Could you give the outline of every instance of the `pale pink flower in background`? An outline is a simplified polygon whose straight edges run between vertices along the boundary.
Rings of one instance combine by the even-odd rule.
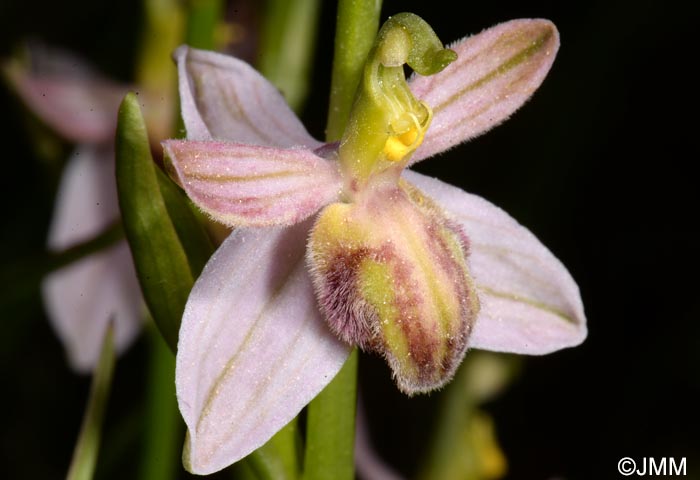
[[[58,188],[47,243],[50,252],[59,252],[94,238],[120,219],[114,171],[114,137],[119,104],[131,86],[115,83],[96,72],[83,61],[66,52],[41,46],[30,50],[31,68],[26,68],[16,63],[6,64],[5,74],[19,97],[36,116],[65,139],[76,144],[64,169]],[[81,259],[47,275],[42,282],[41,289],[48,318],[65,348],[70,365],[78,372],[90,372],[96,364],[107,325],[113,320],[115,345],[118,351],[126,350],[140,330],[145,310],[127,242],[122,240],[114,245]],[[160,98],[142,94],[156,138],[164,138],[169,130],[162,126],[170,107]]]
[[[171,173],[197,205],[214,219],[237,228],[214,253],[190,294],[182,322],[177,353],[176,383],[179,406],[189,431],[183,461],[193,473],[208,474],[226,467],[265,443],[327,385],[343,364],[352,346],[337,337],[385,354],[401,389],[410,393],[437,387],[449,379],[468,347],[526,354],[544,354],[579,344],[586,336],[585,316],[577,285],[562,264],[533,235],[502,210],[483,199],[429,177],[403,169],[355,191],[336,159],[337,145],[327,145],[312,139],[273,86],[245,63],[232,57],[182,47],[177,52],[181,105],[189,140],[163,142]],[[417,162],[482,133],[501,122],[524,103],[545,78],[559,46],[557,29],[547,20],[518,20],[502,24],[452,45],[459,58],[436,76],[411,78],[409,85],[414,95],[434,110],[432,123],[410,162]],[[356,264],[337,265],[317,252],[326,245],[334,252],[345,248],[345,230],[338,239],[318,232],[332,210],[350,226],[367,226],[368,237],[358,240],[371,247],[391,245],[403,260],[386,265],[399,266],[414,253],[403,237],[419,239],[436,230],[462,253],[444,256],[421,244],[421,253],[434,260],[435,276],[445,280],[434,293],[451,308],[463,308],[465,317],[455,321],[457,333],[436,337],[445,347],[424,366],[377,347],[382,326],[352,324],[368,320],[366,295],[347,279],[333,286],[326,267],[353,273]],[[427,292],[410,286],[401,291],[415,299],[414,306],[431,304]],[[408,353],[421,351],[409,337]],[[430,373],[424,384],[421,372]],[[418,378],[409,371],[418,368]]]

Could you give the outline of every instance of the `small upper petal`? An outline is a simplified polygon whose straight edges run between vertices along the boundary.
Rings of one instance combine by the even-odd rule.
[[[174,53],[178,66],[179,86],[183,121],[187,130],[187,138],[196,140],[219,139],[248,144],[278,147],[302,146],[313,149],[319,147],[321,143],[312,138],[276,88],[247,63],[229,56],[182,46]]]
[[[181,184],[191,199],[214,219],[230,226],[256,226],[287,225],[299,222],[316,212],[319,208],[337,198],[342,188],[342,182],[336,162],[328,161],[305,149],[284,149],[241,144],[228,142],[170,140],[163,143],[166,155],[172,163],[177,181]]]
[[[530,232],[502,210],[483,199],[440,181],[407,170],[403,175],[439,203],[460,223],[471,242],[470,267],[480,295],[481,309],[469,343],[471,347],[489,350],[528,354],[544,354],[580,344],[587,336],[586,321],[578,286],[561,262]]]
[[[410,87],[414,95],[433,109],[433,120],[423,142],[412,158],[411,163],[417,162],[481,134],[502,122],[523,105],[543,81],[553,62],[559,46],[559,36],[556,27],[549,20],[535,19],[523,19],[503,23],[460,41],[449,47],[457,52],[458,59],[437,75],[424,77],[416,75],[410,80]]]
[[[188,442],[184,456],[185,465],[192,473],[207,474],[220,470],[248,454],[263,444],[294,417],[338,373],[350,350],[332,335],[320,317],[304,261],[304,251],[310,223],[305,222],[285,229],[238,229],[227,239],[212,257],[192,290],[184,314],[179,339],[176,370],[176,384],[179,407],[188,428]]]

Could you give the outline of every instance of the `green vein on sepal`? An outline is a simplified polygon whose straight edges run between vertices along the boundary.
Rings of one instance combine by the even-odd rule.
[[[559,317],[566,322],[575,325],[579,324],[578,320],[573,315],[567,314],[564,310],[548,305],[544,302],[532,299],[519,295],[507,292],[503,292],[481,285],[477,285],[478,289],[492,296],[508,300],[530,306],[549,313]]]

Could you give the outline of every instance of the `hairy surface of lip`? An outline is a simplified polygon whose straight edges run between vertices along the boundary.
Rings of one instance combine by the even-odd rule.
[[[307,255],[321,309],[331,329],[344,341],[383,355],[391,366],[400,389],[409,394],[437,389],[451,378],[465,351],[469,335],[478,311],[478,302],[467,266],[468,240],[458,225],[450,220],[433,202],[407,183],[403,181],[399,186],[387,185],[370,189],[353,204],[332,204],[322,211],[311,234]]]

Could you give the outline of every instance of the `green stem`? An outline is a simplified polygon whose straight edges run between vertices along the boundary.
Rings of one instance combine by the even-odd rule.
[[[319,0],[267,0],[265,14],[262,26],[258,64],[259,71],[284,94],[289,105],[298,113],[305,100],[308,89],[308,80],[319,18]]]
[[[355,348],[339,373],[327,387],[309,404],[308,411],[304,468],[303,480],[323,480],[331,477],[336,480],[354,480],[354,447],[357,386],[357,375],[358,353]]]
[[[300,439],[296,418],[278,432],[264,445],[246,457],[242,463],[246,464],[253,478],[260,480],[294,480],[299,478],[299,460],[298,455]]]
[[[113,341],[113,329],[110,325],[105,335],[99,361],[91,385],[88,404],[67,476],[67,480],[87,480],[92,479],[97,460],[103,420],[110,389],[115,363],[115,353]]]
[[[173,51],[182,41],[184,25],[183,9],[180,0],[143,0],[144,14],[144,27],[141,36],[140,52],[137,64],[136,77],[137,82],[141,87],[158,93],[169,98],[174,95],[175,79],[175,70],[171,56]]]
[[[53,253],[49,254],[46,262],[44,262],[45,268],[42,275],[67,265],[89,255],[100,251],[114,244],[118,241],[124,239],[124,231],[121,221],[116,221],[100,233],[91,239],[76,245],[58,253]]]
[[[308,412],[303,480],[319,480],[331,477],[340,480],[352,480],[354,476],[354,449],[358,354],[356,348],[337,376],[308,406]],[[326,135],[328,141],[338,140],[343,134],[355,94],[368,54],[371,49],[378,30],[381,0],[339,0],[333,66],[330,103]]]
[[[167,480],[175,477],[176,467],[179,462],[179,450],[183,442],[183,429],[179,417],[175,393],[175,380],[174,376],[175,364],[174,355],[151,322],[148,331],[150,354],[148,369],[146,392],[146,409],[143,451],[140,478],[144,480]]]
[[[8,305],[29,298],[35,291],[39,283],[44,276],[82,258],[100,251],[114,244],[124,238],[124,232],[120,221],[116,221],[99,234],[89,240],[57,253],[50,253],[46,252],[34,255],[30,258],[22,258],[4,267],[0,273],[0,284],[7,286],[0,294],[0,305]]]
[[[326,141],[335,141],[340,139],[344,131],[367,56],[373,45],[379,25],[379,18],[382,4],[381,0],[339,0],[331,88],[329,112],[326,133]]]
[[[223,0],[188,0],[187,5],[188,15],[185,38],[186,43],[191,46],[197,48],[211,50],[216,50],[216,32],[223,13]]]

